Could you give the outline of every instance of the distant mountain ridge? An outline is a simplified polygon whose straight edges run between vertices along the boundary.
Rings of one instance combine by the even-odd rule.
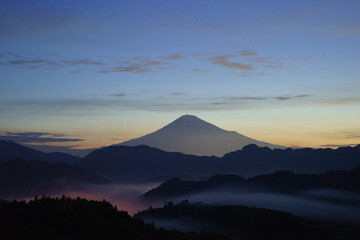
[[[265,146],[272,149],[277,148],[284,148],[284,147],[256,140],[245,136],[233,131],[226,131],[195,116],[191,115],[183,115],[164,127],[154,132],[141,137],[124,142],[116,145],[136,146],[141,145],[146,145],[166,151],[175,152],[181,152],[187,154],[192,154],[200,156],[222,156],[228,152],[240,149],[249,144],[255,144],[258,146]]]
[[[172,177],[180,175],[193,174],[207,175],[209,169],[202,166],[216,162],[220,159],[217,157],[213,157],[189,155],[177,152],[166,152],[162,150],[144,145],[139,146],[112,146],[97,150],[76,162],[75,165],[84,168],[111,179],[124,180],[146,181],[155,178],[168,179]]]
[[[309,148],[301,149],[276,149],[272,150],[266,147],[261,147],[251,144],[240,150],[226,154],[222,158],[211,156],[213,157],[190,155],[174,152],[166,152],[158,149],[143,145],[134,147],[128,146],[112,146],[97,150],[76,162],[75,165],[89,170],[99,175],[112,179],[131,181],[148,181],[155,178],[165,180],[179,176],[189,176],[189,179],[198,179],[218,174],[234,173],[249,177],[257,175],[270,173],[281,170],[290,170],[296,173],[320,173],[331,170],[349,170],[360,165],[360,149],[349,147],[334,149],[313,149]]]
[[[134,147],[121,145],[102,148],[94,151],[83,158],[74,157],[68,154],[60,153],[45,153],[28,148],[10,141],[0,141],[0,163],[13,159],[20,158],[26,160],[34,160],[52,163],[61,162],[65,162],[91,171],[100,176],[115,180],[134,181],[162,181],[177,177],[185,177],[185,179],[202,179],[217,174],[222,174],[231,173],[240,174],[246,177],[275,172],[281,170],[290,170],[296,173],[319,173],[331,170],[348,170],[360,165],[360,146],[352,147],[341,147],[337,149],[313,149],[309,148],[297,149],[271,149],[267,147],[259,147],[253,144],[247,145],[241,150],[228,153],[221,157],[211,156],[213,157],[192,155],[175,152],[168,152],[155,148],[143,145]],[[208,124],[201,124],[207,132]]]
[[[12,141],[0,140],[0,163],[13,159],[34,160],[39,161],[50,162],[54,163],[63,162],[71,164],[80,159],[79,157],[73,156],[69,154],[58,152],[50,153],[46,153],[39,151],[33,149],[16,143]]]
[[[241,175],[234,175],[230,174],[226,175],[216,175],[205,181],[184,181],[178,178],[171,179],[163,183],[159,186],[145,193],[143,196],[150,199],[164,199],[173,197],[182,196],[216,190],[230,190],[233,192],[239,191],[240,192],[272,192],[293,193],[298,191],[302,191],[316,189],[330,189],[355,192],[360,192],[360,166],[348,171],[331,171],[318,174],[295,174],[290,171],[280,171],[270,174],[256,176],[245,180]]]

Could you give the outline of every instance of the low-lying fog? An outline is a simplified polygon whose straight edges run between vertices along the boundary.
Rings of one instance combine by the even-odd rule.
[[[201,202],[213,205],[243,205],[251,207],[265,208],[269,209],[278,210],[294,214],[294,215],[306,218],[335,222],[360,223],[360,194],[321,189],[299,193],[291,195],[266,193],[235,193],[227,191],[219,191],[200,194],[196,194],[174,199],[174,204],[186,198],[191,202]],[[176,229],[184,232],[199,231],[203,230],[208,231],[214,231],[213,226],[208,226],[204,223],[198,220],[190,219],[168,219],[146,218],[144,221],[148,223],[154,223],[155,226],[169,230]],[[228,232],[226,229],[221,230],[217,229],[217,232],[224,234]]]
[[[294,214],[295,215],[308,218],[328,220],[352,222],[355,221],[360,223],[360,194],[356,194],[331,190],[314,190],[290,195],[269,193],[244,193],[240,194],[227,191],[208,192],[208,193],[190,195],[182,198],[174,199],[174,203],[187,198],[191,202],[203,202],[212,205],[243,205],[253,207],[264,208],[278,210]]]
[[[252,207],[265,208],[284,211],[299,216],[309,218],[351,222],[355,221],[360,223],[360,194],[322,189],[324,190],[313,190],[290,195],[269,193],[236,193],[229,191],[215,191],[198,194],[189,195],[172,199],[170,199],[176,203],[188,198],[189,202],[201,202],[212,205],[244,205]],[[165,201],[170,201],[168,199],[149,203],[143,199],[141,195],[147,191],[159,185],[158,183],[152,183],[150,184],[117,184],[90,186],[82,187],[81,190],[70,190],[55,194],[50,194],[53,196],[60,196],[64,194],[71,197],[81,197],[96,200],[106,200],[117,206],[118,209],[127,211],[132,215],[141,210],[147,209],[150,205],[154,207],[162,207]]]

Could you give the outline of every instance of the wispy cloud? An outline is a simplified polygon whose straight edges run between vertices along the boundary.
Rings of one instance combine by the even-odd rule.
[[[227,97],[224,99],[229,100],[254,100],[259,101],[268,99],[265,97]]]
[[[60,67],[83,66],[100,66],[108,64],[102,61],[97,61],[90,59],[74,59],[70,60],[64,59],[59,59],[57,58],[53,59],[37,58],[19,55],[20,54],[10,53],[4,53],[1,57],[3,60],[3,64],[7,64],[7,65],[31,68],[47,67],[51,66],[52,67]]]
[[[350,131],[346,131],[340,132],[335,133],[336,138],[349,139],[360,139],[360,131],[355,129],[355,130]]]
[[[62,61],[67,65],[106,65],[106,63],[99,61],[95,61],[87,59],[82,59],[80,60],[68,60]]]
[[[170,93],[170,95],[175,96],[181,96],[186,95],[186,92],[180,91],[176,91],[178,92],[174,92]]]
[[[178,68],[183,69],[176,60],[187,58],[192,61],[197,61],[202,67],[200,68],[184,69],[184,71],[198,73],[211,72],[202,68],[206,64],[216,65],[231,69],[243,71],[240,76],[247,77],[259,74],[250,70],[264,69],[262,70],[270,69],[277,70],[275,69],[291,68],[291,66],[283,63],[284,58],[280,57],[264,57],[251,50],[236,50],[232,52],[222,54],[204,53],[188,54],[174,53],[167,55],[156,57],[151,57],[141,56],[109,61],[103,58],[95,59],[88,58],[74,59],[64,59],[58,56],[49,57],[49,55],[44,57],[24,56],[14,53],[1,53],[0,56],[2,64],[14,66],[22,66],[28,68],[40,68],[42,67],[47,69],[70,68],[69,73],[77,73],[89,71],[96,72],[104,74],[109,73],[140,73],[159,72],[166,71]],[[309,56],[305,56],[297,59],[303,61],[310,61],[316,58]],[[76,67],[84,67],[81,69],[73,69]]]
[[[277,97],[272,98],[279,101],[283,101],[292,99],[292,97],[288,97],[281,96]]]
[[[311,61],[317,59],[315,57],[309,56],[304,56],[300,58],[300,61]]]
[[[149,58],[147,57],[135,57],[121,61],[121,65],[116,66],[112,63],[108,63],[104,61],[99,60],[87,59],[57,59],[59,58],[51,59],[41,59],[28,57],[15,54],[6,54],[2,63],[14,66],[21,66],[29,68],[51,67],[56,68],[63,67],[86,66],[97,66],[98,68],[97,72],[101,73],[118,72],[124,72],[141,73],[157,71],[168,69],[167,62]],[[83,72],[84,69],[81,71],[78,69],[70,71],[72,73],[76,73]]]
[[[191,72],[200,73],[207,72],[208,73],[212,71],[210,71],[205,69],[195,68],[193,69],[188,70]]]
[[[310,97],[310,95],[306,94],[301,94],[299,95],[295,95],[294,98],[301,98]]]
[[[117,94],[112,95],[110,96],[119,97],[124,97],[127,95],[124,93],[119,93]]]
[[[69,138],[64,134],[56,134],[41,132],[6,132],[5,134],[1,135],[0,134],[0,139],[9,140],[14,141],[20,143],[41,143],[60,142],[76,142],[83,141],[83,139],[75,138]]]
[[[300,98],[310,97],[310,95],[302,94],[304,95],[286,96],[276,96],[270,97],[252,96],[232,97],[225,97],[224,100],[227,101],[232,101],[245,100],[262,101],[271,100],[284,101]]]
[[[0,111],[9,114],[20,114],[24,116],[36,114],[41,115],[62,115],[65,113],[68,115],[89,115],[104,111],[137,110],[152,112],[161,112],[165,111],[169,112],[184,111],[218,111],[269,108],[288,105],[288,106],[309,105],[328,105],[332,100],[306,94],[270,96],[224,96],[202,97],[196,97],[179,91],[157,96],[145,96],[140,99],[126,98],[120,92],[118,97],[93,99],[62,99],[34,100],[0,101]],[[353,139],[359,139],[360,133],[351,130],[348,134],[333,134],[332,138]],[[331,104],[352,104],[352,102],[346,101],[338,101]]]
[[[257,54],[253,51],[245,50],[240,50],[239,53],[241,56],[254,56]]]
[[[177,60],[184,59],[185,57],[184,55],[177,53],[173,53],[175,54],[171,54],[166,56],[162,56],[161,58],[167,60]]]
[[[335,98],[325,99],[324,98],[323,103],[333,105],[351,104],[360,104],[360,97],[348,97],[346,98]]]
[[[341,131],[330,132],[322,133],[322,137],[325,138],[341,139],[342,140],[346,139],[347,140],[359,141],[360,138],[360,129],[356,128],[348,128],[347,130]],[[360,142],[358,143],[359,144]]]
[[[322,147],[336,148],[339,147],[350,147],[348,146],[353,147],[359,145],[357,144],[329,144],[325,145],[319,145]]]
[[[248,70],[264,69],[274,69],[272,70],[290,68],[292,67],[288,64],[290,63],[284,64],[285,57],[276,57],[260,56],[257,52],[250,50],[238,50],[228,54],[221,54],[210,56],[205,59],[212,64],[216,64],[224,67],[229,68],[240,70],[246,70],[248,71],[242,73],[241,77],[247,77],[252,76],[257,74],[252,71]],[[303,59],[309,61],[315,58],[307,56]]]
[[[267,64],[269,65],[265,65],[265,68],[273,69],[277,69],[290,68],[289,66],[286,66],[282,64]]]
[[[349,134],[345,137],[348,139],[355,139],[360,138],[360,134]]]
[[[64,99],[36,101],[35,100],[31,101],[0,102],[0,109],[5,110],[12,111],[17,108],[22,109],[28,109],[32,114],[36,112],[58,114],[62,114],[63,110],[70,114],[78,115],[88,112],[92,112],[108,110],[112,111],[115,109],[134,110],[155,111],[204,110],[202,111],[215,110],[223,110],[246,109],[268,106],[281,102],[285,102],[301,98],[304,98],[310,95],[278,96],[273,96],[269,97],[265,96],[234,96],[212,97],[194,97],[190,96],[184,92],[178,91],[159,97],[152,97],[141,99],[131,99],[122,97],[116,98],[92,99]]]
[[[6,63],[13,65],[27,65],[32,64],[45,63],[46,61],[47,60],[39,59],[19,59],[15,60],[10,60]]]
[[[207,59],[213,64],[220,65],[224,67],[241,70],[253,70],[257,68],[249,64],[247,64],[236,62],[232,62],[228,60],[231,58],[236,57],[236,55],[230,54],[226,55],[218,55]]]
[[[254,57],[249,60],[256,63],[266,63],[271,61],[273,59],[269,57]]]
[[[151,72],[163,70],[166,68],[165,66],[167,63],[163,61],[155,60],[145,57],[135,57],[125,61],[123,61],[123,65],[110,68],[107,70],[103,70],[99,71],[100,73],[119,72],[123,72],[142,73]]]

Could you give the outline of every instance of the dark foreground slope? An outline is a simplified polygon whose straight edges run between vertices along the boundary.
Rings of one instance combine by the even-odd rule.
[[[73,163],[81,158],[76,157],[69,154],[57,152],[51,153],[46,153],[29,148],[11,141],[0,140],[0,163],[13,159],[17,159],[18,158],[26,160],[32,160],[48,162],[56,163],[58,162]]]
[[[103,184],[107,183],[107,180],[98,176],[90,171],[71,166],[65,163],[49,163],[37,161],[26,161],[19,159],[11,160],[0,164],[0,198],[6,198],[10,199],[14,198],[31,197],[35,195],[47,194],[64,190],[66,188],[73,187],[79,184]]]
[[[196,230],[210,230],[229,237],[233,239],[320,239],[359,239],[360,236],[356,226],[349,226],[333,224],[322,222],[311,221],[296,217],[290,214],[278,211],[240,206],[208,206],[200,204],[189,204],[186,200],[174,206],[171,202],[165,204],[163,208],[150,208],[135,215],[134,217],[140,218],[147,222],[153,222],[157,225],[161,225],[165,223],[169,228],[174,227],[186,228]]]
[[[347,191],[360,193],[360,167],[356,168],[348,171],[331,171],[320,174],[295,174],[290,171],[281,171],[271,174],[261,175],[246,179],[238,175],[216,175],[205,181],[184,181],[178,178],[171,179],[163,183],[158,187],[149,191],[143,195],[150,199],[163,199],[216,190],[230,190],[234,192],[270,192],[293,193],[300,191],[319,189],[331,189],[343,191]]]
[[[97,150],[93,152],[77,162],[76,165],[94,172],[105,177],[130,181],[135,180],[148,180],[155,178],[169,179],[171,177],[186,175],[196,177],[206,177],[217,174],[233,173],[240,174],[247,177],[262,174],[269,173],[281,170],[289,170],[299,173],[319,173],[330,170],[348,170],[356,167],[360,165],[360,147],[353,147],[339,148],[335,150],[331,149],[287,149],[283,150],[279,149],[272,150],[266,147],[258,147],[255,145],[250,145],[246,146],[241,150],[227,154],[223,158],[190,155],[179,153],[166,152],[152,147],[142,145],[134,147],[126,146],[112,146]]]
[[[0,239],[100,239],[145,240],[157,239],[160,240],[170,239],[175,240],[205,240],[226,239],[214,234],[197,234],[193,233],[185,234],[175,231],[158,230],[152,224],[145,224],[142,220],[133,218],[123,211],[119,211],[109,203],[105,201],[89,201],[85,199],[72,199],[64,197],[57,199],[47,197],[33,200],[28,203],[22,202],[0,202]]]

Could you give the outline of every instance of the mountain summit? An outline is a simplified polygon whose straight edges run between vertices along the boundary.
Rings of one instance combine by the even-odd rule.
[[[184,115],[180,117],[156,132],[173,131],[177,132],[178,131],[182,131],[194,133],[219,133],[223,131],[222,129],[199,118],[193,115]]]
[[[265,146],[271,148],[282,148],[281,146],[277,146],[269,143],[258,141],[240,134],[234,131],[226,131],[193,115],[184,115],[162,128],[154,132],[141,137],[124,142],[116,145],[136,146],[139,145],[147,145],[167,151],[178,152],[197,155],[210,155],[221,156],[229,152],[241,149],[248,144],[255,144],[258,146]]]

